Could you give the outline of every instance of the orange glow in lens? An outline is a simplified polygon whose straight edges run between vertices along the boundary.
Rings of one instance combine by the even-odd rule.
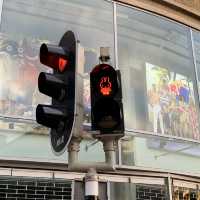
[[[108,76],[104,77],[102,77],[100,81],[100,92],[105,96],[111,95],[110,94],[112,90],[112,82],[111,84],[110,80]]]
[[[66,66],[68,62],[68,61],[62,58],[59,58],[59,71],[62,72],[64,71]]]

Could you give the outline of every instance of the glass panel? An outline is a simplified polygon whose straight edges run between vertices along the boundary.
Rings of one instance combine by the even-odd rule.
[[[200,78],[200,32],[195,31],[194,30],[192,35],[193,35],[194,48],[195,60],[195,61],[197,69],[198,83],[198,88],[200,92],[200,80],[199,82]]]
[[[152,185],[144,184],[125,183],[121,182],[111,182],[110,185],[110,200],[129,200],[144,199],[148,200],[155,199],[162,199],[164,200],[169,198],[166,198],[167,192],[166,194],[165,186],[155,185],[154,186],[152,181]]]
[[[136,186],[134,184],[126,183],[122,183],[114,182],[110,184],[110,199],[113,200],[119,200],[123,199],[126,200],[133,199],[131,200],[136,200]]]
[[[103,148],[103,144],[100,142],[96,140],[92,140],[88,139],[90,140],[83,140],[81,143],[80,147],[79,160],[84,162],[87,161],[100,162],[98,161],[104,162],[105,160],[105,158]]]
[[[152,137],[144,138],[136,136],[127,136],[121,140],[121,153],[122,165],[135,166],[146,169],[146,168],[153,169],[161,169],[173,171],[182,172],[198,173],[200,164],[200,144],[192,142],[185,141],[181,141],[174,139],[174,140],[166,138]]]
[[[129,136],[127,136],[121,139],[121,159],[122,165],[135,165],[134,160],[135,162],[135,158],[134,143],[133,137]]]
[[[200,137],[198,120],[199,114],[197,88],[195,74],[189,28],[161,18],[126,7],[118,6],[117,11],[118,37],[119,67],[122,71],[123,93],[124,104],[125,122],[126,129],[145,131],[163,135],[199,140]]]
[[[46,104],[50,103],[50,98],[39,93],[37,87],[37,78],[40,71],[52,71],[39,63],[38,54],[41,43],[46,43],[57,44],[64,33],[68,30],[74,31],[84,48],[85,60],[85,89],[84,93],[85,111],[85,122],[89,122],[89,111],[90,107],[89,96],[89,79],[88,72],[98,63],[99,51],[100,46],[106,46],[110,47],[111,60],[113,61],[113,21],[112,4],[101,0],[88,0],[87,2],[79,0],[69,1],[71,0],[59,0],[55,1],[51,0],[6,0],[3,5],[2,20],[0,31],[0,112],[1,119],[0,124],[1,145],[0,157],[25,157],[25,159],[33,158],[66,160],[66,153],[61,157],[56,157],[52,154],[47,129],[35,123],[35,108],[38,103],[42,103]],[[41,153],[41,146],[43,149]]]
[[[194,189],[182,187],[174,187],[173,189],[173,193],[174,199],[193,199],[195,200],[199,198],[200,196],[197,189]]]
[[[193,200],[197,199],[198,200],[200,197],[200,192],[199,187],[200,185],[198,183],[198,179],[197,182],[190,182],[192,181],[188,182],[183,180],[179,180],[173,179],[173,183],[172,192],[174,199],[195,199]]]

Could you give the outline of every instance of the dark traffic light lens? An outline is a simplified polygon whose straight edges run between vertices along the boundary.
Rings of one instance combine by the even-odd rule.
[[[105,133],[108,132],[115,130],[120,124],[121,116],[119,104],[114,100],[112,99],[101,99],[101,101],[96,102],[95,106],[93,108],[93,113],[94,117],[97,130],[99,130],[105,132]]]
[[[66,97],[66,93],[67,87],[66,83],[57,77],[53,74],[52,74],[41,72],[38,78],[38,87],[40,92],[49,96],[56,99],[56,100],[61,101]]]
[[[50,128],[62,130],[60,129],[64,129],[65,128],[60,126],[63,126],[62,123],[66,118],[67,117],[65,112],[63,111],[65,110],[58,107],[54,106],[43,105],[39,104],[36,109],[36,117],[37,123],[41,124]]]

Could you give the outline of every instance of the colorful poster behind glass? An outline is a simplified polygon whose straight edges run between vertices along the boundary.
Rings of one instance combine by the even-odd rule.
[[[23,38],[17,41],[11,40],[8,36],[4,34],[0,34],[0,100],[0,117],[11,117],[18,118],[35,119],[35,109],[38,104],[51,104],[51,98],[39,92],[38,87],[38,76],[41,71],[45,71],[51,73],[52,69],[48,68],[40,63],[39,58],[39,49],[42,43],[49,43],[53,44],[53,42],[31,38]],[[88,129],[90,126],[90,86],[89,75],[84,77],[84,90],[83,94],[84,112],[84,124],[86,124]],[[86,62],[90,64],[90,60]]]
[[[21,117],[34,118],[34,110],[33,108],[35,91],[37,90],[37,78],[40,70],[40,66],[38,56],[38,52],[40,41],[31,38],[27,39],[24,38],[18,41],[10,40],[6,35],[2,34],[0,36],[1,40],[0,45],[0,114],[4,116],[16,116]]]
[[[150,130],[155,133],[170,135],[187,138],[196,139],[200,139],[199,134],[199,130],[198,113],[195,104],[193,85],[192,81],[187,77],[181,74],[170,71],[166,68],[158,66],[148,63],[146,63],[146,76],[148,103],[148,117],[150,126]]]

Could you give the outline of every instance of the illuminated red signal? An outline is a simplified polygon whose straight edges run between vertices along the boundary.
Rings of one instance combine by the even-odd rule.
[[[91,79],[93,91],[97,96],[103,96],[107,98],[108,97],[113,97],[116,93],[118,90],[118,82],[117,75],[115,69],[111,66],[107,64],[102,64],[98,65],[92,70],[91,75]]]
[[[59,61],[59,71],[62,72],[64,71],[68,63],[68,60],[61,58],[60,57],[58,63]]]
[[[57,71],[62,72],[64,72],[66,68],[69,64],[65,50],[62,47],[48,44],[42,44],[40,50],[40,61],[41,63],[50,67]]]
[[[121,84],[120,71],[115,69],[110,65],[102,63],[94,67],[90,74],[91,100],[91,112],[92,130],[98,130],[102,133],[118,133],[123,135],[124,129],[123,109],[122,100]]]
[[[100,81],[100,91],[102,94],[102,95],[106,96],[110,95],[110,94],[112,91],[112,84],[110,80],[109,76],[103,76]]]

